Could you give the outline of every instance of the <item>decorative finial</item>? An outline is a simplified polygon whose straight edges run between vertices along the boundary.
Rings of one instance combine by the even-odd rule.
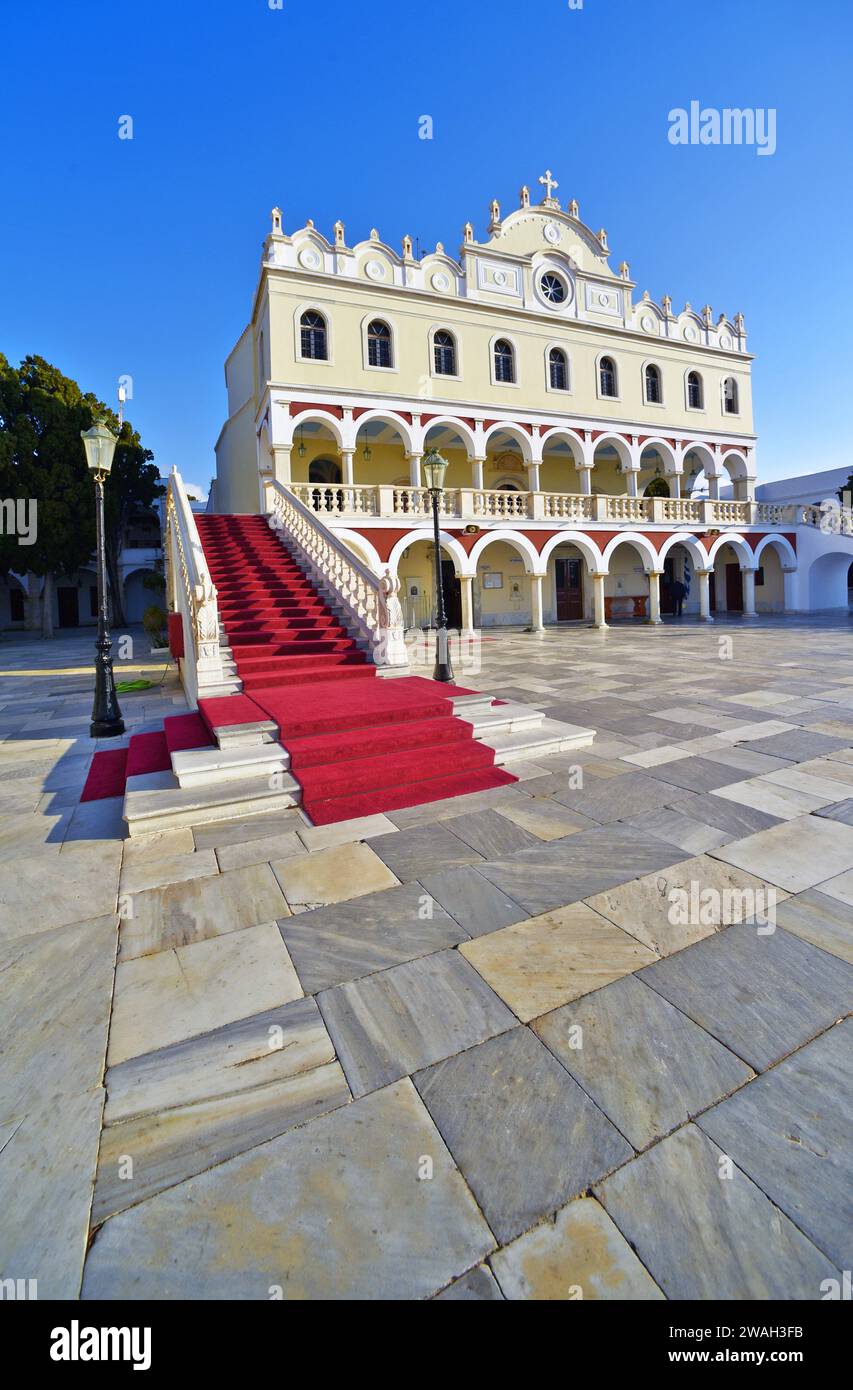
[[[306,227],[309,229],[314,229],[315,225],[314,220],[309,218],[306,223]]]
[[[500,204],[496,199],[492,199],[490,206],[490,232],[496,230],[500,227],[501,217]]]
[[[642,298],[644,302],[650,302],[650,293],[646,288],[643,292]]]
[[[703,322],[705,326],[710,328],[713,322],[712,313],[712,309],[710,305],[706,304],[703,308],[702,312]]]
[[[609,252],[607,237],[607,233],[605,229],[601,228],[598,234],[598,240],[602,248],[605,252]]]
[[[335,245],[341,247],[345,246],[345,229],[342,220],[338,219],[334,224],[334,231]]]
[[[520,191],[520,206],[523,210],[529,208],[530,204],[530,193],[528,185],[523,185]]]
[[[549,206],[559,206],[558,202],[553,196],[553,191],[559,187],[558,183],[552,176],[551,169],[546,169],[545,174],[539,177],[538,182],[546,189],[546,195],[543,200],[543,204]]]
[[[662,306],[667,316],[671,316],[672,302],[672,297],[668,294],[664,294],[662,298]]]
[[[682,312],[685,313],[692,312],[692,306],[690,301],[685,301],[684,308]]]
[[[745,319],[743,313],[739,312],[735,315],[734,324],[738,334],[742,335],[745,331]]]
[[[444,244],[440,241],[436,243],[435,253],[439,255],[443,255],[445,250]]]
[[[465,245],[473,244],[474,236],[472,223],[469,221],[464,225],[463,232],[463,237]]]
[[[282,235],[282,210],[278,207],[274,207],[271,212],[272,226],[272,235]]]
[[[372,228],[370,234],[370,241],[379,241],[379,233],[376,228]]]
[[[622,278],[626,280],[630,278],[630,271],[629,264],[624,260],[619,267],[619,273]]]
[[[726,320],[726,316],[724,312],[721,312],[717,321],[717,326],[719,327],[725,324]]]
[[[413,255],[413,244],[411,236],[407,234],[402,237],[402,247],[403,257],[406,261],[412,259]]]
[[[568,209],[569,214],[574,220],[579,220],[579,203],[574,198],[569,202]]]

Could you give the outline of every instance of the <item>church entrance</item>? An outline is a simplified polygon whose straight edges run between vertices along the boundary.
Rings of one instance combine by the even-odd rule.
[[[442,587],[448,629],[461,630],[462,622],[461,585],[452,560],[442,558],[441,564],[442,576]]]
[[[739,563],[727,563],[725,568],[726,586],[726,608],[728,612],[743,612],[743,593],[742,572]]]
[[[555,562],[556,602],[556,613],[557,621],[577,621],[583,619],[583,568],[581,559],[565,558],[557,558]]]

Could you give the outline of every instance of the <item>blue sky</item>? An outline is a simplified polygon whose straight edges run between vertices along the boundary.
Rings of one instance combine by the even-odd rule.
[[[850,463],[851,168],[853,9],[848,0],[829,0],[817,8],[780,0],[590,0],[573,10],[567,0],[363,4],[310,0],[213,0],[200,4],[43,2],[5,8],[0,116],[5,172],[0,203],[0,348],[12,361],[36,351],[106,399],[114,400],[118,375],[131,374],[134,394],[128,412],[164,472],[175,462],[187,478],[205,486],[213,472],[213,445],[224,417],[223,360],[246,322],[271,206],[281,205],[287,230],[311,218],[328,235],[340,215],[351,244],[375,227],[394,246],[405,232],[456,251],[466,219],[484,236],[491,197],[513,208],[522,181],[532,185],[548,165],[593,228],[607,227],[614,267],[625,257],[641,290],[746,317],[753,372],[762,479]],[[667,113],[694,100],[705,106],[777,109],[777,152],[768,158],[747,147],[671,146]],[[134,140],[118,140],[119,116],[133,116]],[[434,140],[418,139],[418,119],[433,116]]]

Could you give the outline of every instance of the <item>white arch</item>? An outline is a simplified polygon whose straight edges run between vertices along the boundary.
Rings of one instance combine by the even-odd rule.
[[[542,550],[539,559],[542,570],[547,570],[547,565],[551,555],[555,549],[564,544],[573,544],[583,555],[591,572],[604,572],[607,567],[601,552],[591,535],[570,530],[559,532],[548,540]]]
[[[778,553],[781,562],[795,568],[798,564],[796,552],[790,542],[784,535],[771,533],[764,536],[757,545],[754,554],[756,565],[758,565],[760,555],[769,546],[778,547]]]
[[[693,453],[700,459],[702,471],[707,479],[722,477],[722,469],[718,457],[708,445],[700,441],[693,440],[682,444],[682,465],[683,469],[688,453]]]
[[[615,551],[623,544],[630,543],[639,551],[643,559],[646,572],[659,570],[661,566],[657,552],[649,539],[640,533],[629,531],[613,537],[605,549],[603,556],[604,568],[609,572],[611,558]]]
[[[600,436],[592,442],[593,459],[600,448],[610,445],[614,447],[624,467],[630,468],[632,461],[631,449],[627,442],[620,436],[614,433],[608,433]]]
[[[415,447],[413,433],[407,422],[393,412],[377,408],[366,411],[353,421],[352,449],[356,447],[359,433],[365,425],[377,420],[389,425],[396,429],[400,435],[407,453],[419,452]]]
[[[326,426],[340,449],[345,449],[344,436],[341,424],[332,414],[320,410],[309,408],[292,417],[290,421],[291,429],[290,443],[295,437],[300,426],[310,422],[316,422]]]
[[[554,426],[541,436],[541,445],[543,456],[548,445],[553,439],[562,440],[568,444],[571,450],[573,458],[576,464],[582,465],[585,457],[585,442],[577,432],[568,427],[562,426]]]
[[[478,457],[478,451],[474,433],[469,426],[462,421],[450,415],[443,415],[430,419],[422,428],[420,445],[425,451],[427,437],[430,431],[436,428],[444,428],[451,429],[457,433],[463,441],[470,457]]]
[[[335,536],[352,548],[360,559],[370,567],[379,578],[384,571],[385,567],[372,543],[358,532],[350,529],[335,527]]]
[[[407,532],[394,546],[389,557],[388,566],[395,576],[398,572],[399,560],[403,552],[419,540],[434,541],[434,535],[431,527],[418,527]],[[440,546],[453,558],[456,575],[472,575],[476,572],[471,569],[468,556],[456,537],[449,533],[440,530]]]
[[[745,479],[750,474],[746,458],[742,450],[733,448],[725,451],[721,456],[720,463],[725,468],[733,482]]]
[[[710,563],[709,556],[701,540],[696,535],[675,533],[666,540],[659,551],[659,563],[662,565],[669,551],[676,545],[683,545],[691,555],[695,566],[703,569],[708,568]]]
[[[725,532],[716,539],[712,546],[709,555],[709,563],[713,565],[720,550],[727,544],[731,545],[737,555],[741,569],[756,569],[754,552],[743,535],[735,532]]]
[[[642,443],[638,443],[638,461],[642,468],[642,457],[647,449],[655,449],[670,466],[666,471],[671,472],[676,471],[676,455],[671,445],[661,438],[655,436],[645,439]]]
[[[543,573],[540,557],[531,540],[520,532],[502,528],[496,528],[487,531],[476,543],[470,552],[469,563],[475,573],[482,554],[490,544],[499,541],[505,542],[518,551],[525,560],[525,573]]]
[[[491,438],[495,433],[502,432],[508,434],[516,440],[520,447],[525,462],[532,462],[532,445],[531,438],[521,426],[511,422],[495,421],[484,433],[484,446],[487,450]]]

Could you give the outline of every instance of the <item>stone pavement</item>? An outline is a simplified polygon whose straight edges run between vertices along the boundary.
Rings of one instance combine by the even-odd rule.
[[[39,1297],[590,1299],[818,1299],[852,1262],[850,1130],[853,972],[853,643],[848,619],[621,627],[488,634],[481,673],[460,680],[598,731],[592,748],[515,768],[519,782],[485,793],[315,830],[298,811],[123,840],[120,802],[77,803],[94,747],[89,738],[91,635],[0,644],[0,1278],[38,1279]],[[185,705],[172,671],[158,688],[121,698],[129,732],[139,732]]]

